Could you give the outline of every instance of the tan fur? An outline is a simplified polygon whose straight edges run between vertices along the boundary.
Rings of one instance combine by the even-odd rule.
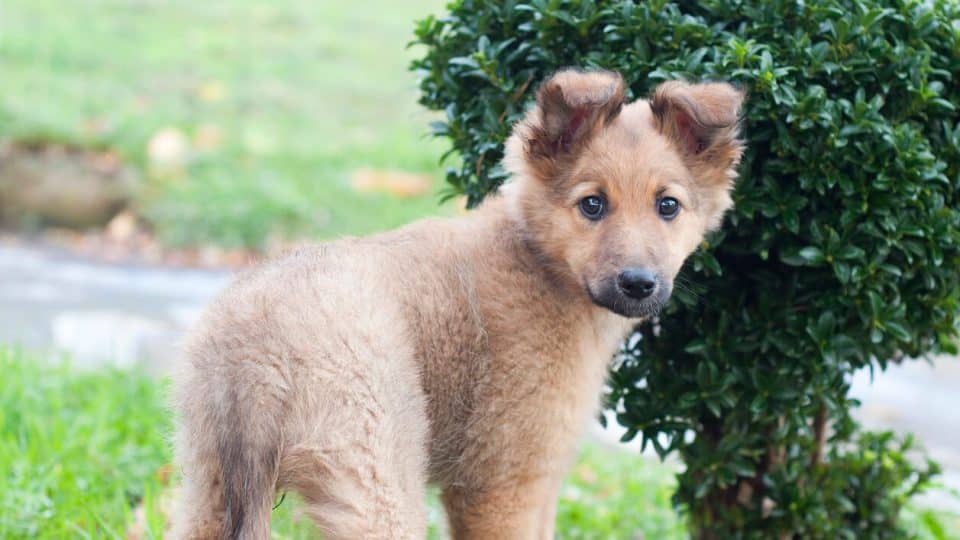
[[[582,429],[595,411],[610,357],[635,322],[593,302],[590,297],[628,266],[655,269],[667,292],[683,261],[730,204],[728,193],[741,147],[735,136],[740,94],[723,84],[669,87],[657,95],[658,115],[644,99],[624,106],[622,78],[615,73],[563,71],[541,85],[538,102],[508,141],[506,162],[513,180],[467,218],[422,221],[386,234],[323,244],[266,265],[243,276],[215,302],[189,340],[184,368],[176,383],[178,457],[185,485],[174,527],[174,538],[268,538],[271,501],[276,490],[297,490],[327,538],[423,538],[425,534],[424,486],[429,480],[440,485],[454,538],[552,539],[556,498]],[[610,210],[601,221],[588,221],[577,208],[581,198],[603,192]],[[656,213],[658,197],[675,196],[684,208],[669,222]],[[681,134],[672,127],[678,114],[689,121]],[[689,123],[700,143],[689,149]]]

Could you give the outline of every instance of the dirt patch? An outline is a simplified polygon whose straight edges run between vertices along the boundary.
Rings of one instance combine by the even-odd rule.
[[[86,259],[108,263],[181,268],[238,269],[252,265],[266,258],[277,257],[301,246],[309,240],[290,240],[276,238],[259,248],[228,248],[212,245],[202,245],[179,247],[164,245],[154,234],[150,225],[127,210],[123,210],[111,219],[106,226],[77,230],[58,227],[49,227],[33,232],[0,231],[0,245],[19,246],[28,246],[32,245],[61,250]]]
[[[56,227],[48,227],[40,231],[27,234],[14,232],[0,233],[0,244],[18,246],[35,245],[62,250],[77,256],[96,261],[118,264],[129,264],[186,268],[235,269],[245,267],[262,259],[265,255],[264,251],[245,248],[229,249],[211,245],[183,247],[164,246],[153,234],[148,226],[128,212],[122,211],[104,227],[79,230]],[[276,251],[286,248],[277,246]],[[273,248],[268,253],[275,253]]]
[[[79,229],[106,224],[120,210],[129,203],[139,183],[139,179],[135,169],[125,164],[116,152],[108,150],[92,150],[54,143],[0,142],[0,223],[6,227],[39,226],[53,225]]]

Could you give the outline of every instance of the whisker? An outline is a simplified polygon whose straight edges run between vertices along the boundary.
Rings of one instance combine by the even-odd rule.
[[[702,294],[697,290],[702,289],[697,284],[688,277],[684,275],[678,275],[674,281],[674,285],[675,289],[683,291],[691,297],[696,304],[700,302]]]

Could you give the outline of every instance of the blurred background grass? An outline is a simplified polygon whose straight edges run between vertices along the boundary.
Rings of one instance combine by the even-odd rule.
[[[451,211],[438,205],[442,174],[438,162],[444,145],[425,136],[429,115],[416,104],[415,76],[406,69],[414,52],[405,48],[412,35],[413,19],[442,11],[442,0],[338,2],[304,2],[299,0],[214,2],[89,0],[5,0],[0,11],[0,64],[3,90],[0,94],[0,139],[65,142],[86,147],[111,148],[144,173],[144,182],[135,206],[137,213],[149,219],[163,243],[177,245],[209,242],[231,247],[261,245],[271,237],[305,235],[324,238],[391,228],[424,215]],[[350,184],[353,173],[364,168],[417,173],[429,179],[429,188],[406,199],[389,193],[360,193]],[[149,143],[172,133],[187,143],[181,166],[158,170],[150,165]]]

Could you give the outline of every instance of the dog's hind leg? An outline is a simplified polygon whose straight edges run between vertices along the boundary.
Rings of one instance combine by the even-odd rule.
[[[179,540],[218,540],[224,537],[223,528],[225,513],[219,468],[215,448],[209,447],[180,445],[178,460],[183,476],[180,488],[176,495],[176,508],[172,518],[170,537]]]
[[[226,538],[240,540],[257,540],[270,538],[270,511],[277,480],[279,460],[283,445],[283,424],[288,375],[280,358],[258,351],[230,350],[220,354],[212,347],[195,347],[177,387],[178,426],[176,436],[177,460],[182,472],[182,489],[172,527],[172,537],[176,539]]]
[[[265,539],[270,537],[270,506],[274,492],[275,479],[269,464],[269,458],[250,453],[238,444],[241,454],[235,454],[232,461],[223,461],[221,452],[198,458],[189,457],[181,453],[180,462],[182,466],[183,478],[172,525],[171,538],[186,540],[228,539],[247,540]]]
[[[363,383],[355,379],[334,389],[325,391],[322,399],[326,404],[316,426],[317,433],[284,450],[280,464],[279,487],[299,493],[306,504],[306,512],[315,522],[327,539],[375,539],[420,540],[426,537],[426,447],[427,425],[424,397],[416,385],[404,384],[402,373],[391,380],[371,381],[366,372]]]

